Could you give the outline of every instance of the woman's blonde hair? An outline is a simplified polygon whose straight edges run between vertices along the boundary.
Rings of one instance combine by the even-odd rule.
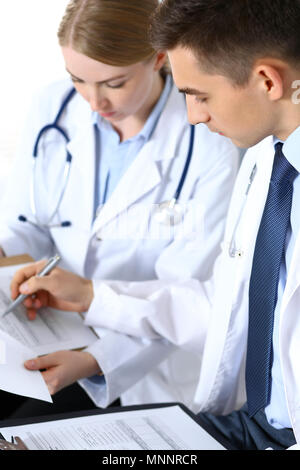
[[[127,66],[153,58],[155,54],[148,37],[151,16],[159,4],[159,0],[72,0],[68,5],[64,16],[61,22],[58,33],[59,42],[61,46],[70,46],[80,53],[106,64],[116,66]]]

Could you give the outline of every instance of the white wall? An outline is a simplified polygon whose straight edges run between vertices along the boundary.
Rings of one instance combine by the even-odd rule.
[[[11,167],[18,137],[22,128],[28,106],[35,91],[52,81],[66,76],[64,65],[57,38],[57,30],[68,0],[0,0],[0,77],[0,173],[0,198],[3,192],[3,186]]]

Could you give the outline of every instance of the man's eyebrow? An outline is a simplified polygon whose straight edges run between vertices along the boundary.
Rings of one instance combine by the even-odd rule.
[[[195,89],[189,88],[183,88],[178,90],[180,91],[178,92],[183,93],[189,95],[205,95],[206,93]]]
[[[122,75],[121,75],[107,79],[106,80],[97,82],[97,84],[101,84],[116,80],[122,78],[126,77],[125,76],[124,74]],[[84,81],[78,77],[77,77],[66,68],[66,71],[75,79],[80,81]]]

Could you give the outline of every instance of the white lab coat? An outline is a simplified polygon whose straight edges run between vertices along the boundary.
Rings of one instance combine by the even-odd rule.
[[[172,198],[179,182],[187,155],[190,132],[183,98],[174,87],[154,132],[121,180],[111,197],[93,222],[95,167],[94,132],[89,105],[77,94],[72,100],[62,118],[61,125],[68,130],[71,140],[67,147],[73,158],[70,178],[59,212],[60,221],[70,220],[73,224],[67,228],[37,229],[28,223],[21,223],[17,219],[21,213],[32,220],[29,201],[29,181],[31,174],[32,149],[38,132],[42,126],[53,121],[64,97],[72,85],[67,80],[50,86],[36,101],[29,117],[7,194],[2,204],[0,227],[0,243],[6,254],[28,253],[36,259],[49,256],[55,251],[63,257],[62,266],[95,281],[96,298],[91,313],[87,315],[87,323],[94,325],[92,312],[96,310],[96,317],[107,317],[109,333],[90,348],[106,374],[109,393],[97,403],[106,405],[165,359],[171,355],[173,359],[166,361],[145,379],[147,384],[143,390],[129,390],[122,400],[127,404],[179,399],[189,405],[192,401],[201,352],[197,345],[188,352],[180,352],[174,349],[189,337],[194,325],[185,323],[186,302],[196,304],[200,282],[204,282],[210,277],[224,229],[224,220],[239,161],[238,151],[228,139],[212,133],[203,125],[196,126],[194,152],[181,197],[185,210],[184,222],[175,227],[175,233],[171,234],[150,215],[151,206]],[[155,341],[135,339],[134,333],[115,342],[119,326],[114,324],[111,302],[111,291],[118,292],[118,280],[129,294],[118,299],[129,316],[150,314],[153,309],[163,315],[179,307],[182,315],[178,340],[175,346],[167,341],[177,327],[168,317],[163,341],[154,330]],[[41,166],[37,178],[38,204],[42,220],[53,210],[61,187],[60,183],[66,149],[57,136],[51,133],[41,147],[40,160]],[[133,369],[136,353],[141,357],[145,353],[145,366],[128,377],[127,368]],[[116,386],[109,387],[111,373],[122,385],[122,391]],[[202,316],[202,322],[207,323],[207,313],[194,310],[194,317]],[[148,220],[152,239],[147,238],[145,227]],[[151,285],[151,298],[142,299]],[[130,290],[134,284],[139,292],[131,296]],[[184,226],[184,237],[179,233]],[[98,295],[96,283],[100,283]],[[100,296],[100,308],[96,303]],[[178,290],[173,288],[179,282]]]
[[[245,384],[245,364],[248,323],[248,290],[256,237],[267,196],[274,155],[273,138],[269,137],[248,151],[243,161],[235,186],[228,214],[222,251],[215,265],[211,285],[200,284],[197,308],[201,313],[210,310],[210,319],[206,336],[203,331],[199,332],[199,343],[204,346],[200,377],[195,396],[195,410],[200,411],[207,411],[217,414],[227,414],[235,409],[239,409],[246,401]],[[298,236],[289,272],[282,302],[280,317],[280,350],[286,395],[291,421],[298,445],[291,447],[300,449],[300,363],[299,359],[300,343],[300,319],[299,315],[300,295],[300,236]],[[127,330],[145,335],[151,328],[159,330],[158,319],[154,314],[154,322],[149,315],[146,323],[136,321],[133,325],[127,324]],[[233,258],[229,256],[229,250],[238,218],[239,220],[235,236],[236,247],[242,251],[242,256]],[[245,193],[249,183],[249,179],[255,163],[257,164],[257,173],[246,200]],[[193,310],[186,308],[186,322],[193,321],[195,330],[197,328]],[[175,325],[181,312],[173,310],[173,321]],[[195,335],[191,335],[191,345],[195,340]],[[203,325],[198,320],[198,329]]]
[[[246,400],[245,387],[245,365],[248,325],[248,293],[255,243],[267,195],[272,170],[274,154],[273,138],[269,137],[256,146],[249,150],[243,162],[235,187],[227,222],[223,252],[215,266],[215,284],[214,303],[203,358],[200,379],[196,395],[196,399],[201,411],[209,410],[217,414],[225,414],[240,406]],[[280,315],[280,354],[286,395],[289,413],[298,446],[300,442],[300,320],[299,316],[300,294],[300,236],[298,235],[283,297]],[[255,163],[257,164],[257,174],[253,183],[245,204],[235,238],[237,247],[243,252],[241,257],[229,258],[228,251],[237,218],[243,203],[251,172]]]

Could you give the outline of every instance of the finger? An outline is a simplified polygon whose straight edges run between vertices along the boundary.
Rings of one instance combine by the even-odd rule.
[[[24,365],[26,369],[33,370],[38,370],[45,369],[56,366],[58,362],[57,358],[56,353],[52,353],[44,356],[32,359],[25,361]]]
[[[50,292],[52,287],[52,279],[50,275],[49,276],[41,277],[34,276],[28,279],[19,286],[19,292],[22,294],[27,295],[31,295],[36,293],[39,291],[43,291]]]
[[[50,394],[53,395],[58,391],[59,391],[61,387],[60,384],[57,372],[58,367],[54,367],[52,368],[47,370],[43,372],[42,373],[45,382],[48,388]]]
[[[31,296],[30,296],[25,299],[23,303],[27,310],[27,316],[30,321],[35,320],[37,315],[37,310],[46,305],[47,301],[42,299],[48,296],[44,295],[35,295]]]
[[[30,321],[34,321],[36,318],[37,314],[36,310],[32,309],[28,309],[27,312],[27,317]]]
[[[25,281],[38,273],[42,268],[45,264],[47,262],[43,260],[36,263],[29,264],[29,265],[16,271],[12,280],[10,284],[11,296],[14,300],[19,294],[19,286]]]
[[[32,308],[37,309],[41,308],[43,304],[42,303],[41,299],[35,294],[33,294],[33,295],[26,298],[23,302],[24,305],[27,309]]]
[[[21,438],[17,436],[15,436],[14,439],[17,444],[19,449],[22,450],[28,450],[27,446],[25,444]]]
[[[25,368],[29,369],[30,370],[39,370],[39,358],[33,358],[35,359],[30,359],[25,361],[24,364]]]

